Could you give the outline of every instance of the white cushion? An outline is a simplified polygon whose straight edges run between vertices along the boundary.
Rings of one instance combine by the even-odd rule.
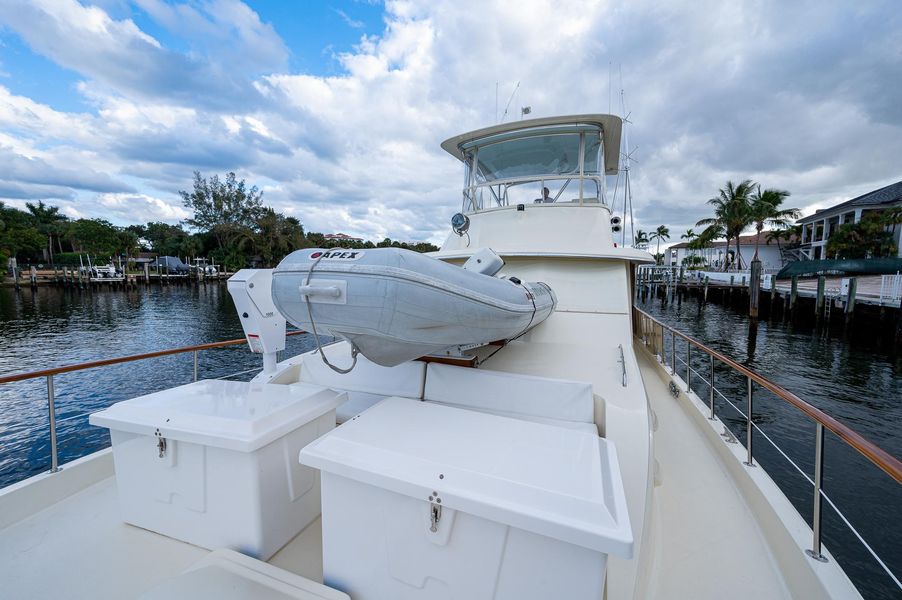
[[[418,361],[409,361],[393,367],[384,367],[371,362],[362,355],[358,355],[356,367],[349,374],[341,374],[334,371],[325,364],[317,351],[303,356],[299,380],[325,386],[337,390],[362,392],[384,396],[399,396],[418,399],[422,399],[426,364]],[[350,349],[348,343],[340,342],[325,347],[324,352],[331,363],[343,369],[351,364]]]
[[[502,372],[431,363],[427,365],[424,399],[454,406],[477,409],[510,416],[530,417],[586,423],[594,423],[594,402],[591,383],[506,373]]]

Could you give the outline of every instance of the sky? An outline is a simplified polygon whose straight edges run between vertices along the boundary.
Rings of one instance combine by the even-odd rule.
[[[498,122],[509,102],[508,120],[519,118],[522,106],[531,106],[531,117],[600,112],[627,113],[634,214],[638,228],[670,227],[672,242],[710,212],[706,203],[726,181],[747,179],[792,192],[786,204],[808,213],[902,179],[902,13],[897,2],[731,2],[696,0],[685,2],[377,1],[99,0],[0,0],[0,201],[15,207],[40,200],[59,206],[72,218],[105,218],[118,225],[156,221],[175,223],[188,217],[177,193],[190,188],[194,170],[208,176],[233,172],[264,191],[263,202],[300,219],[306,230],[439,243],[448,235],[450,216],[461,208],[462,168],[438,146],[444,138]]]

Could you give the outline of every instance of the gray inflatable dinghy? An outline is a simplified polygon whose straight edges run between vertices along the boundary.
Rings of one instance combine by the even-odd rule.
[[[384,366],[393,366],[424,355],[462,346],[476,346],[514,338],[542,322],[554,309],[557,297],[545,283],[523,283],[513,277],[505,279],[452,265],[419,253],[397,248],[380,248],[367,250],[307,249],[291,253],[274,269],[272,291],[274,304],[288,321],[302,329],[344,338],[371,361]]]

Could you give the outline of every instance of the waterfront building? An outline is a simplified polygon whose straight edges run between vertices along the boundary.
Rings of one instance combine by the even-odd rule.
[[[665,264],[671,266],[690,265],[693,261],[692,257],[700,257],[702,262],[697,265],[712,268],[722,268],[725,260],[731,263],[736,254],[736,240],[731,240],[728,249],[726,240],[719,240],[710,243],[705,249],[689,249],[689,242],[682,242],[671,246],[665,254]],[[755,253],[756,238],[758,238],[758,256],[765,271],[779,270],[783,266],[782,251],[790,243],[791,239],[782,239],[779,244],[774,240],[768,240],[770,232],[764,231],[757,235],[744,235],[739,237],[739,247],[742,263],[736,268],[747,268]],[[729,252],[729,261],[727,258]]]
[[[840,225],[860,222],[863,216],[870,212],[882,211],[895,207],[902,207],[902,181],[901,181],[846,201],[829,208],[817,211],[813,214],[798,220],[796,224],[801,226],[801,245],[799,249],[809,259],[827,259],[826,248],[830,236]],[[896,227],[894,239],[897,249],[897,256],[902,258],[902,227]]]
[[[355,237],[342,233],[338,233],[334,234],[326,234],[323,236],[325,240],[329,241],[350,242],[364,242],[363,238]]]

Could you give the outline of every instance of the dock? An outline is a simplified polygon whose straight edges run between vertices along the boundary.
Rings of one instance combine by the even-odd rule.
[[[130,272],[124,275],[112,277],[89,277],[75,268],[63,267],[63,268],[20,271],[17,268],[15,276],[0,280],[0,286],[20,288],[33,288],[49,286],[83,289],[132,289],[142,285],[157,285],[161,286],[180,285],[199,285],[227,280],[233,274],[229,272],[219,272],[214,274],[194,273],[171,274],[155,272]]]
[[[803,279],[795,276],[787,280],[776,280],[774,273],[764,273],[760,279],[759,290],[752,290],[751,275],[748,271],[729,272],[691,271],[677,267],[661,267],[641,266],[636,271],[636,293],[639,298],[659,298],[663,302],[681,302],[687,297],[696,297],[701,304],[711,301],[741,309],[747,308],[750,318],[757,318],[811,321],[818,326],[830,327],[841,324],[848,330],[855,322],[863,328],[872,328],[875,336],[893,337],[896,348],[902,349],[902,274],[847,276],[821,276]],[[758,291],[757,304],[754,300],[754,291]]]

